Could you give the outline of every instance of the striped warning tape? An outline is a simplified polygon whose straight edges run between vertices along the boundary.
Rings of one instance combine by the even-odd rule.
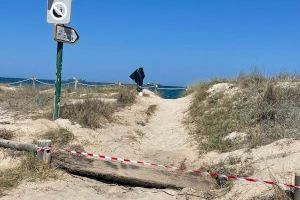
[[[126,159],[115,157],[112,156],[112,157],[104,155],[100,155],[91,153],[81,152],[70,150],[66,150],[60,149],[60,151],[65,152],[67,152],[76,155],[80,156],[80,155],[92,158],[94,158],[102,160],[113,161],[117,161],[121,162],[126,163],[138,164],[148,166],[162,167],[168,169],[178,170],[178,168],[173,166],[164,165],[153,163],[142,161],[138,161],[127,159]]]
[[[300,186],[289,184],[285,184],[274,181],[270,181],[262,180],[256,178],[250,177],[244,177],[233,175],[227,175],[221,174],[217,172],[209,172],[203,171],[199,169],[195,169],[191,170],[181,169],[177,167],[169,165],[158,164],[149,162],[132,160],[131,159],[127,159],[116,157],[90,153],[75,151],[74,150],[60,149],[61,152],[65,152],[78,156],[84,156],[90,158],[98,159],[108,161],[114,162],[114,161],[123,163],[134,164],[143,165],[141,166],[159,167],[163,169],[170,170],[174,170],[180,171],[186,173],[192,173],[202,175],[210,176],[216,178],[223,178],[227,180],[234,181],[242,180],[247,182],[256,183],[261,183],[267,185],[275,185],[283,187],[286,187],[290,189],[300,189]]]
[[[39,152],[50,151],[51,149],[51,147],[37,147],[37,152]]]

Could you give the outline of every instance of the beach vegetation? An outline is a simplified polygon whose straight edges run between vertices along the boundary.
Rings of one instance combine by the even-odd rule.
[[[31,87],[27,86],[29,87],[16,88],[18,89],[10,90],[6,90],[0,93],[0,98],[5,108],[8,109],[15,111],[24,113],[26,114],[49,108],[52,106],[53,100],[53,96],[51,93],[45,92],[41,92],[42,90],[35,89]]]
[[[13,139],[14,137],[14,133],[13,132],[6,129],[1,128],[0,131],[0,139],[9,140]]]
[[[136,102],[136,90],[132,87],[128,86],[100,86],[98,87],[78,87],[76,90],[72,87],[63,88],[62,93],[60,113],[61,118],[69,119],[80,124],[85,127],[94,128],[101,128],[105,123],[113,121],[113,115],[118,109],[130,106]],[[1,90],[0,95],[0,100],[1,106],[6,109],[18,113],[18,116],[28,116],[34,119],[44,118],[48,119],[52,119],[52,110],[54,98],[54,89],[40,87],[34,88],[30,86],[26,86],[14,89]]]
[[[55,146],[61,148],[68,146],[68,144],[74,140],[75,138],[74,134],[66,129],[62,129],[63,128],[56,130],[57,129],[51,130],[39,136],[38,139],[47,139],[51,140],[53,146]],[[36,143],[36,141],[33,142]]]
[[[21,162],[17,167],[0,171],[0,197],[5,195],[6,191],[14,188],[21,184],[24,181],[30,182],[43,181],[51,179],[56,179],[60,177],[60,173],[56,169],[52,168],[47,164],[42,161],[36,159],[33,155],[29,154],[27,154],[21,161]]]
[[[136,100],[136,90],[132,88],[126,87],[121,87],[117,95],[117,101],[120,107],[121,106],[126,106],[134,104]]]
[[[248,75],[243,74],[235,79],[229,80],[222,80],[222,82],[208,82],[202,83],[195,87],[195,90],[192,104],[189,110],[189,118],[187,121],[191,128],[191,133],[199,144],[200,151],[208,151],[215,150],[223,152],[234,150],[240,148],[253,148],[271,143],[282,138],[292,138],[299,139],[300,121],[300,80],[298,76],[294,75],[281,74],[277,76],[270,77],[266,77],[256,72]],[[233,139],[226,139],[232,132],[245,133],[247,137],[243,140]],[[227,88],[221,92],[211,90],[219,84]]]
[[[63,105],[60,110],[60,114],[61,118],[68,119],[69,119],[74,122],[76,122],[85,127],[94,128],[100,128],[105,124],[109,122],[112,122],[113,118],[113,114],[116,110],[117,108],[115,104],[113,103],[108,103],[100,100],[90,99],[78,103],[70,104]]]
[[[158,106],[156,104],[153,104],[149,105],[149,106],[146,111],[146,115],[149,117],[151,117],[156,111]]]

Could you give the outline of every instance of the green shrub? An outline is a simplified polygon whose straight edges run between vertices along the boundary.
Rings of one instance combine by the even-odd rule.
[[[37,160],[33,155],[28,155],[21,161],[20,165],[12,169],[8,169],[6,170],[0,171],[0,197],[5,195],[5,191],[16,187],[23,181],[30,181],[30,182],[47,180],[53,178],[58,178],[59,176],[58,172],[54,169],[51,169],[50,166],[41,161]]]
[[[120,88],[117,98],[117,101],[119,105],[133,105],[131,104],[135,103],[136,99],[136,91],[132,88],[127,87],[124,87]]]
[[[11,140],[14,136],[13,132],[11,131],[9,131],[5,129],[0,129],[0,139],[9,140]]]
[[[35,89],[31,87],[26,87],[22,88],[19,88],[15,90],[7,91],[0,93],[0,99],[4,101],[5,105],[6,108],[9,109],[25,113],[31,113],[34,111],[38,111],[44,109],[48,109],[52,106],[53,100],[53,94],[47,93],[42,93],[41,90]]]
[[[228,151],[244,147],[252,148],[261,145],[265,145],[282,138],[300,138],[299,132],[300,126],[300,89],[299,85],[295,85],[297,82],[294,76],[289,79],[285,76],[284,81],[278,77],[265,78],[260,73],[255,73],[248,76],[244,75],[235,80],[229,81],[229,83],[233,84],[239,91],[230,95],[221,93],[219,94],[209,95],[208,92],[211,83],[201,84],[196,88],[194,98],[189,112],[190,116],[189,123],[193,124],[193,131],[191,132],[199,144],[200,149],[206,151],[214,150],[223,151]],[[245,142],[239,141],[229,141],[224,139],[228,134],[235,131],[247,133],[248,137]],[[288,82],[286,87],[281,84],[286,80],[292,80],[292,82]]]
[[[82,125],[83,126],[91,128],[98,128],[102,127],[105,123],[110,122],[111,122],[113,118],[112,117],[113,114],[116,110],[116,106],[110,103],[106,103],[100,100],[84,100],[83,102],[74,104],[66,105],[62,106],[60,110],[60,117],[62,118],[69,119]]]
[[[74,140],[75,137],[72,132],[69,131],[65,129],[60,129],[58,130],[53,130],[49,131],[44,134],[40,136],[39,135],[39,139],[47,139],[51,140],[53,145],[59,147],[63,147],[67,146],[70,142]]]

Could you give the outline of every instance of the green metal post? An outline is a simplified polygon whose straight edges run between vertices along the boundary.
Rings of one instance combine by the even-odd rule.
[[[57,45],[57,52],[56,69],[56,73],[55,90],[54,108],[53,111],[53,120],[55,120],[59,118],[59,109],[60,105],[61,89],[61,76],[62,66],[63,48],[63,44],[62,42],[58,42]]]

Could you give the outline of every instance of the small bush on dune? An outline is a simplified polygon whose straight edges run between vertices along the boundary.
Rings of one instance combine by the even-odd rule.
[[[78,123],[82,125],[83,126],[93,128],[99,128],[103,126],[106,122],[111,122],[112,120],[112,114],[115,112],[116,108],[113,104],[104,102],[99,100],[86,100],[81,103],[72,104],[68,105],[65,105],[61,107],[60,112],[61,118],[69,119]]]
[[[13,132],[11,131],[9,131],[5,129],[0,129],[0,139],[11,140],[14,136]]]
[[[132,105],[136,100],[136,92],[133,88],[123,87],[124,88],[120,88],[120,90],[118,94],[117,99],[118,104],[123,105]]]
[[[50,107],[49,105],[51,104],[52,106],[53,97],[54,96],[48,93],[42,93],[40,94],[39,94],[34,97],[34,101],[38,107],[39,108]]]
[[[228,151],[243,147],[248,147],[252,148],[261,145],[265,145],[282,138],[299,138],[300,120],[300,87],[291,83],[293,82],[288,82],[286,86],[282,87],[281,84],[287,80],[291,80],[297,83],[294,76],[290,79],[285,76],[284,79],[278,77],[266,78],[259,74],[255,73],[248,76],[244,75],[235,80],[228,81],[238,88],[239,92],[229,95],[221,94],[213,95],[209,95],[207,90],[211,84],[202,84],[195,89],[196,92],[190,110],[190,117],[189,122],[193,124],[193,129],[192,133],[199,144],[199,148],[206,151],[215,150],[224,151]],[[235,131],[247,133],[248,137],[246,142],[232,141],[224,139],[228,134]]]
[[[238,79],[234,80],[232,81],[239,84],[241,88],[255,87],[259,86],[266,81],[266,78],[258,71],[256,70],[250,74],[245,74],[241,73],[237,78]]]
[[[54,169],[51,169],[50,166],[41,161],[37,160],[33,155],[28,155],[21,161],[20,165],[12,169],[8,169],[6,170],[0,171],[0,196],[4,196],[5,191],[13,188],[18,186],[23,181],[30,181],[30,182],[47,180],[53,178],[58,178],[59,176],[58,172]]]
[[[57,130],[52,130],[47,132],[39,137],[41,139],[47,139],[51,140],[53,145],[58,147],[62,147],[67,146],[73,139],[74,141],[75,136],[69,131],[65,129],[61,129]]]
[[[153,115],[157,109],[157,105],[155,104],[153,104],[149,106],[146,111],[146,115],[149,117]]]
[[[100,128],[107,122],[111,122],[113,113],[123,107],[132,105],[136,100],[136,91],[130,87],[96,87],[92,89],[81,88],[72,92],[72,89],[66,89],[62,94],[62,100],[80,97],[84,92],[84,97],[85,101],[81,103],[71,104],[62,106],[60,112],[60,117],[69,119],[82,125],[83,126],[93,128]],[[33,89],[31,86],[9,91],[0,92],[0,100],[3,100],[3,105],[6,109],[10,109],[21,113],[28,114],[30,113],[32,118],[35,119],[43,117],[43,118],[52,119],[52,114],[50,115],[53,105],[53,94],[50,92],[43,92],[39,89]],[[117,103],[106,103],[100,100],[95,99],[95,94],[97,98],[102,94],[108,94],[117,96]]]
[[[116,103],[107,103],[101,100],[93,99],[88,99],[83,101],[83,102],[72,104],[62,106],[60,110],[60,117],[65,118],[78,123],[85,127],[94,128],[101,128],[105,123],[113,121],[113,115],[118,109],[123,107],[132,105],[136,100],[136,93],[133,88],[125,87],[104,87],[100,88],[97,89],[93,89],[93,92],[118,92],[117,99]]]
[[[38,89],[34,89],[31,87],[26,87],[22,88],[19,88],[15,90],[1,92],[0,95],[0,100],[4,102],[7,109],[11,109],[17,111],[21,111],[25,113],[28,113],[34,111],[45,109],[47,109],[51,107],[53,102],[53,95],[48,93],[43,93]]]

